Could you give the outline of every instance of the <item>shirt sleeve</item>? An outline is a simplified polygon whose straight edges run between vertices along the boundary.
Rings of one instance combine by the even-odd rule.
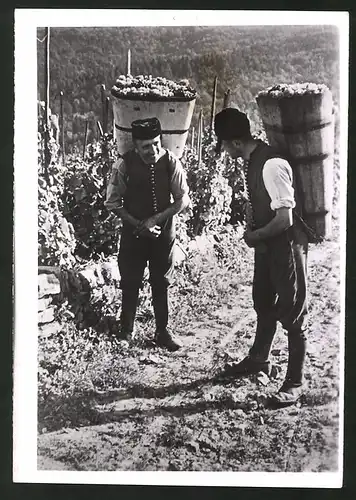
[[[295,201],[293,183],[293,173],[290,164],[285,160],[281,158],[273,158],[265,162],[262,174],[264,183],[267,191],[271,199],[271,203],[270,206],[272,210],[276,210],[280,208],[295,208]]]
[[[171,179],[171,190],[173,198],[176,201],[180,199],[185,195],[189,194],[189,188],[187,183],[186,174],[181,163],[179,159],[175,157],[170,158],[172,170]]]
[[[107,188],[107,193],[106,200],[104,204],[107,209],[110,210],[121,207],[123,203],[123,197],[126,191],[127,187],[125,176],[125,165],[124,160],[120,159],[115,162],[113,166],[111,176]]]

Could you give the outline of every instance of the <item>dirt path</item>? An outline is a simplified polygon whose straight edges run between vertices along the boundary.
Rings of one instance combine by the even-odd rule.
[[[282,330],[278,329],[272,352],[273,375],[266,380],[253,377],[237,380],[220,380],[218,374],[226,361],[245,355],[252,341],[255,321],[252,305],[250,282],[236,285],[224,303],[208,315],[191,324],[188,330],[181,333],[186,347],[177,353],[164,353],[155,348],[139,348],[128,353],[125,360],[132,373],[130,386],[115,388],[104,393],[97,392],[82,403],[83,409],[75,422],[57,431],[40,434],[38,440],[39,468],[55,470],[61,467],[73,470],[197,470],[252,471],[327,471],[337,470],[339,361],[339,287],[340,283],[339,250],[335,243],[329,242],[311,249],[309,264],[309,283],[311,328],[306,369],[307,391],[299,405],[275,411],[266,407],[266,396],[278,389],[283,379],[287,360],[286,338]]]

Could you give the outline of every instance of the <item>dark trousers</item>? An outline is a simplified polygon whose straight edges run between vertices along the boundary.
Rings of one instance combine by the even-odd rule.
[[[255,253],[253,288],[253,296],[254,308],[257,314],[257,327],[254,343],[250,350],[250,357],[263,361],[268,359],[278,320],[288,333],[288,340],[289,358],[286,378],[291,382],[297,385],[302,384],[306,344],[305,332],[307,311],[307,259],[308,245],[307,236],[295,226],[280,235],[268,240],[262,248],[256,248]]]
[[[174,254],[175,234],[172,226],[165,227],[160,235],[156,240],[145,237],[136,238],[130,227],[124,227],[122,232],[118,260],[119,269],[121,277],[122,303],[120,322],[122,331],[131,333],[133,329],[140,289],[143,281],[144,272],[147,265],[149,269],[149,280],[152,290],[152,298],[157,332],[163,331],[167,328],[168,320],[168,288],[172,281],[174,269]]]

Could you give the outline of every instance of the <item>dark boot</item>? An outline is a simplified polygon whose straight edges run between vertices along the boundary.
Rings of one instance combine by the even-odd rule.
[[[167,328],[168,320],[168,292],[167,288],[160,288],[152,287],[152,294],[153,304],[156,326],[155,341],[158,346],[165,348],[171,351],[176,351],[182,346],[180,342],[169,332]]]
[[[235,362],[227,363],[224,368],[222,376],[233,377],[239,377],[246,376],[258,373],[262,371],[268,375],[269,373],[269,361],[261,362],[255,360],[249,356],[246,356],[243,360],[239,362]]]
[[[275,319],[271,316],[263,315],[265,316],[259,315],[257,321],[257,325],[254,343],[249,351],[249,355],[239,362],[230,362],[225,365],[223,373],[224,376],[245,376],[257,373],[261,371],[269,375],[269,368],[270,370],[268,359],[273,339],[276,331],[277,323]]]
[[[304,332],[300,329],[293,330],[288,330],[288,352],[289,350],[288,364],[286,376],[286,382],[292,385],[297,386],[302,386],[304,379],[304,367],[306,352],[306,338]]]
[[[156,327],[157,332],[166,330],[168,322],[168,292],[167,288],[157,288],[153,286],[152,289],[152,299],[155,319]]]
[[[117,337],[121,340],[131,340],[133,335],[134,325],[138,300],[139,293],[139,289],[126,289],[122,291],[122,303],[120,319],[120,331]]]
[[[278,393],[273,396],[273,401],[283,407],[294,404],[299,400],[303,392],[304,370],[304,366],[306,351],[306,337],[301,329],[288,330],[288,344],[289,354],[287,371],[284,383],[278,392]]]
[[[269,315],[258,315],[257,320],[257,324],[256,333],[253,345],[249,352],[249,357],[256,361],[263,362],[267,362],[268,360],[272,344],[275,334],[277,325],[277,321],[273,316]]]
[[[166,329],[164,330],[156,331],[155,338],[155,343],[160,347],[165,348],[168,350],[173,352],[176,351],[182,347],[182,343],[171,333]]]

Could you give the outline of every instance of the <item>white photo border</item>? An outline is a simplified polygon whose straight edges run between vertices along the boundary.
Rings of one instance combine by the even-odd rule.
[[[315,488],[340,488],[342,484],[343,463],[344,363],[346,244],[348,107],[349,35],[349,16],[348,12],[290,11],[231,11],[104,9],[15,9],[15,67],[14,194],[15,309],[14,336],[13,481],[23,483],[110,484],[222,486],[296,487]],[[38,280],[37,257],[37,230],[38,226],[37,197],[37,27],[173,26],[292,25],[337,25],[340,36],[340,249],[340,270],[341,275],[340,294],[341,311],[340,318],[340,419],[339,462],[338,472],[332,473],[185,472],[135,472],[127,471],[107,472],[37,471],[37,284]]]

